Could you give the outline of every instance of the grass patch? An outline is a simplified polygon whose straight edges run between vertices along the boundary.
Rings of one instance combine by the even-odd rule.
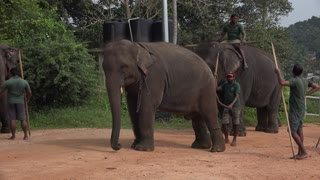
[[[68,107],[57,109],[45,109],[40,111],[36,111],[31,108],[29,112],[30,112],[30,123],[31,129],[52,129],[75,128],[112,128],[112,117],[110,107],[107,96],[105,90],[101,88],[95,97],[82,106],[76,107]],[[155,129],[188,129],[192,128],[192,124],[190,120],[186,120],[180,116],[172,116],[169,121],[163,120],[156,120],[155,125]],[[255,108],[250,108],[246,107],[244,114],[244,121],[246,126],[256,126],[257,124],[256,112]],[[122,117],[121,128],[131,128],[131,124],[127,110],[125,99],[123,97],[122,108]],[[279,115],[282,125],[286,124],[286,118],[283,109],[282,104],[279,109]],[[320,118],[318,117],[308,116],[305,118],[305,122],[310,123],[319,123]]]

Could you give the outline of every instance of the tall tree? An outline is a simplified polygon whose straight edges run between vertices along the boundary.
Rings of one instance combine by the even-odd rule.
[[[291,39],[292,41],[300,51],[300,52],[304,52],[304,58],[300,56],[299,57],[297,53],[294,58],[304,65],[306,72],[315,72],[316,70],[320,70],[320,36],[319,38],[320,30],[320,17],[314,17],[315,16],[312,17],[306,21],[298,22],[288,27],[288,31]]]
[[[87,51],[84,44],[78,42],[73,34],[62,21],[58,21],[57,15],[54,9],[49,9],[48,5],[45,1],[33,0],[17,0],[13,1],[9,0],[7,1],[0,1],[0,10],[1,14],[0,19],[0,34],[2,34],[6,41],[12,42],[12,45],[22,49],[23,61],[25,72],[25,76],[28,80],[33,90],[33,104],[42,107],[47,105],[51,106],[58,105],[73,105],[80,104],[94,93],[97,80],[97,73],[95,69],[96,64],[94,60]]]

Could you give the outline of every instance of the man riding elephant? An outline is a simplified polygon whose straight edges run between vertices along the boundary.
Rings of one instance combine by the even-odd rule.
[[[232,14],[230,20],[230,22],[224,25],[223,30],[220,35],[220,36],[217,41],[223,43],[232,44],[233,46],[238,52],[242,57],[243,61],[244,68],[248,68],[243,50],[241,48],[241,44],[244,43],[242,44],[246,43],[246,33],[242,24],[238,23],[238,17],[236,14]],[[226,33],[228,37],[227,40],[223,41],[222,40],[225,35]],[[242,34],[242,38],[240,37]]]

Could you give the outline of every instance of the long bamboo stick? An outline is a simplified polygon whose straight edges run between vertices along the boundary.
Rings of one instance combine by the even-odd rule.
[[[26,99],[26,98],[24,99],[25,103],[25,108],[27,120],[27,124],[29,136],[31,136],[30,125],[29,114],[28,105]],[[24,75],[22,61],[21,55],[21,51],[19,48],[19,62],[21,75],[22,79],[24,79]]]

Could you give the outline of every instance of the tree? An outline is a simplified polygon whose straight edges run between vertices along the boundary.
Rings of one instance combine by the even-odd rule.
[[[301,57],[301,53],[294,56],[294,58],[298,60],[302,65],[304,65],[305,72],[315,72],[316,70],[320,70],[320,39],[319,35],[320,31],[320,17],[316,17],[312,16],[309,20],[300,22],[298,22],[288,27],[288,30],[290,38],[300,52],[303,52],[303,57]]]
[[[33,104],[41,107],[45,106],[74,105],[80,104],[93,94],[97,80],[96,64],[94,60],[88,53],[84,44],[78,42],[73,34],[62,21],[58,21],[57,15],[54,9],[49,9],[45,1],[33,0],[17,0],[13,1],[9,0],[0,2],[0,12],[2,12],[0,19],[0,33],[6,42],[12,42],[12,45],[22,49],[23,64],[25,71],[25,77],[29,82],[33,91]]]

